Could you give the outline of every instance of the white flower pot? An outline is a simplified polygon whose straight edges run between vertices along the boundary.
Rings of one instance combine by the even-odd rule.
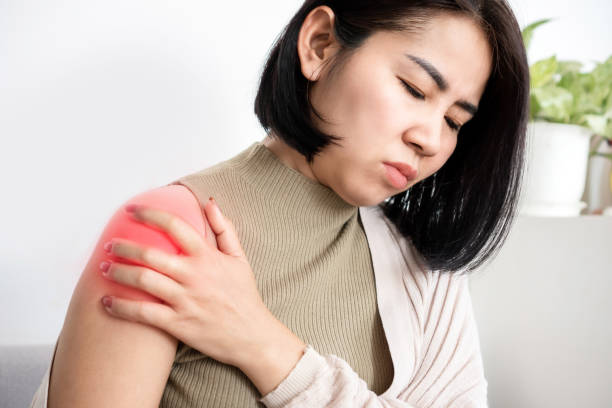
[[[590,138],[592,133],[589,129],[580,126],[536,121],[528,124],[527,137],[526,167],[519,206],[521,215],[542,216],[577,216],[586,207],[587,203],[581,200],[585,190]]]
[[[612,161],[607,158],[599,156],[592,156],[589,161],[587,175],[585,193],[582,199],[588,203],[587,211],[589,214],[594,213],[598,213],[607,207],[612,209],[612,187],[611,183],[612,171]],[[612,142],[609,146],[605,141],[600,143],[596,151],[599,153],[612,153]],[[594,150],[596,146],[591,143],[591,149]]]

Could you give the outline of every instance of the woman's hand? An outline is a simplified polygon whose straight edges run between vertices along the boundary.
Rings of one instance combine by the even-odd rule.
[[[104,246],[108,253],[128,260],[138,265],[111,262],[105,277],[115,282],[136,288],[161,299],[164,303],[131,300],[105,296],[102,303],[109,298],[112,302],[106,310],[113,316],[158,327],[193,348],[218,361],[239,367],[251,359],[269,343],[274,343],[273,336],[288,330],[266,307],[257,288],[255,278],[232,223],[222,215],[214,200],[209,200],[205,207],[206,216],[215,234],[219,249],[215,248],[190,225],[173,214],[147,207],[137,206],[127,206],[127,212],[133,207],[132,218],[167,233],[186,255],[173,255],[152,247],[144,247],[126,239],[113,239]]]

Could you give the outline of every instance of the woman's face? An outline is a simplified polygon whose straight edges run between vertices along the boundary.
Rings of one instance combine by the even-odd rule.
[[[359,206],[375,205],[392,196],[408,189],[413,185],[435,173],[449,159],[457,144],[457,130],[452,127],[464,125],[473,115],[469,105],[477,107],[490,73],[491,55],[487,39],[475,23],[466,18],[443,14],[433,18],[425,29],[417,34],[393,32],[377,32],[366,41],[332,77],[327,77],[327,67],[323,68],[315,81],[310,84],[310,99],[313,105],[329,123],[325,123],[312,115],[318,128],[327,133],[341,137],[340,146],[331,144],[315,157],[313,164],[298,163],[298,169],[307,176],[331,188],[348,203]],[[316,51],[317,37],[315,14],[310,14],[314,21],[303,26],[298,48],[304,74],[312,73],[318,56],[327,57],[333,46],[322,52]],[[391,176],[393,172],[383,162],[403,162],[417,171],[416,178],[405,183],[405,179]],[[320,29],[326,28],[324,15],[319,14]],[[308,29],[312,30],[312,38],[308,38]],[[308,48],[309,39],[314,48]]]

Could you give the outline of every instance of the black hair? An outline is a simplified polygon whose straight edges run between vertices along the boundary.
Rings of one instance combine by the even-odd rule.
[[[264,129],[282,140],[302,154],[310,164],[317,153],[340,138],[320,132],[311,120],[311,111],[320,117],[307,96],[309,81],[303,76],[297,50],[297,40],[303,22],[310,11],[319,6],[328,6],[335,14],[334,33],[341,47],[332,63],[331,73],[375,31],[417,31],[436,15],[442,12],[471,17],[481,27],[489,42],[492,53],[492,69],[475,115],[461,127],[455,151],[438,171],[403,192],[388,198],[379,204],[384,214],[416,248],[428,268],[434,271],[459,273],[470,272],[478,268],[501,248],[517,215],[521,184],[523,176],[526,135],[529,107],[529,67],[520,28],[510,7],[505,0],[389,0],[377,1],[355,0],[306,0],[285,28],[271,50],[262,73],[255,103],[255,113]]]

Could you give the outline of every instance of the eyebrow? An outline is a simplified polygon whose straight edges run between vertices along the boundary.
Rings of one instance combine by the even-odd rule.
[[[428,61],[413,55],[409,54],[404,55],[423,68],[430,76],[433,79],[440,91],[445,92],[448,88],[448,82],[436,68]],[[477,106],[465,100],[460,100],[454,103],[463,109],[473,115],[477,112],[478,108]]]

